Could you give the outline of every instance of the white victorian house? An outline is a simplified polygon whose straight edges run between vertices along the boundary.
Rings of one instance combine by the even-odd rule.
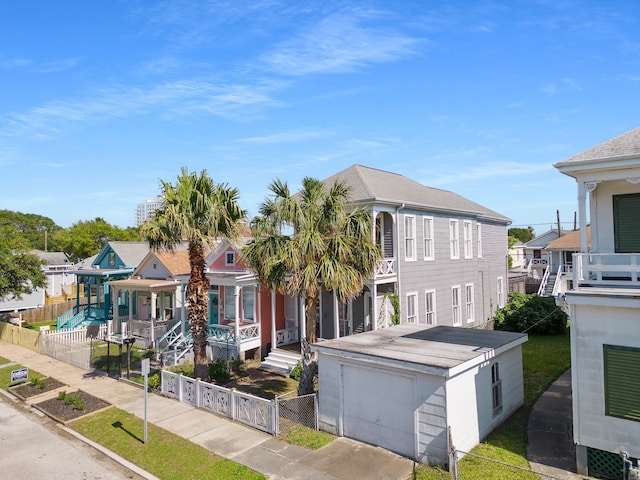
[[[622,469],[640,474],[637,468],[640,455],[640,127],[556,164],[560,172],[576,179],[578,190],[580,231],[580,252],[573,257],[573,288],[565,293],[565,300],[570,310],[571,330],[573,409],[573,431],[576,447],[577,473],[622,478]],[[591,223],[591,250],[587,248],[587,227]]]

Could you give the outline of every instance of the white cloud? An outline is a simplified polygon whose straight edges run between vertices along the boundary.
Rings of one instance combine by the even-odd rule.
[[[439,173],[430,168],[428,172],[423,172],[424,178],[417,181],[435,187],[481,180],[486,182],[489,179],[496,179],[508,177],[518,177],[522,178],[544,172],[548,172],[552,170],[551,166],[547,164],[535,164],[508,161],[498,162],[484,162],[474,166],[466,164],[463,168],[459,168],[454,171],[447,167],[451,162],[442,163],[442,160],[436,160],[432,165],[443,165],[443,173]],[[462,156],[472,157],[476,155],[475,149],[471,149],[467,154]],[[456,156],[460,157],[459,152]]]
[[[384,28],[364,25],[367,21],[375,19],[380,13],[366,10],[355,10],[346,13],[334,14],[325,17],[317,25],[304,25],[297,36],[281,43],[272,51],[261,58],[262,62],[268,70],[285,75],[297,76],[318,73],[333,73],[353,71],[367,64],[393,61],[405,56],[414,54],[418,40],[414,38]]]
[[[574,80],[570,78],[563,78],[556,81],[549,82],[543,85],[540,89],[542,92],[550,95],[554,95],[570,91],[581,91],[582,87]]]
[[[241,142],[267,144],[275,144],[299,142],[324,137],[331,135],[332,132],[316,130],[294,130],[292,131],[280,132],[269,135],[254,137],[250,137],[239,140]]]

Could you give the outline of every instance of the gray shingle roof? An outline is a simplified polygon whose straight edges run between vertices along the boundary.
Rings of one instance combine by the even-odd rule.
[[[556,166],[560,166],[576,162],[584,162],[608,159],[622,159],[628,157],[640,156],[640,127],[608,140],[598,145],[559,162]]]
[[[112,241],[108,243],[122,261],[126,267],[134,267],[138,266],[145,256],[149,253],[150,249],[148,242],[138,242],[116,241]]]
[[[399,174],[359,165],[352,165],[346,169],[331,176],[322,181],[327,185],[332,185],[336,180],[345,182],[351,189],[351,202],[356,204],[369,203],[383,203],[404,204],[408,206],[426,210],[457,212],[464,214],[468,214],[510,224],[510,219],[494,211],[452,192],[426,186]]]

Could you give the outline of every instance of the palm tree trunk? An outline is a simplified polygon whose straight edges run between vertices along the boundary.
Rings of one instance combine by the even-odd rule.
[[[194,371],[195,377],[207,381],[209,380],[208,369],[208,363],[206,355],[206,346],[208,334],[207,305],[207,296],[209,288],[209,281],[204,272],[205,265],[204,250],[203,245],[194,242],[190,242],[189,247],[189,258],[191,269],[191,274],[187,287],[186,296],[188,303],[188,312],[191,329],[191,334],[193,339],[194,361]]]
[[[315,388],[314,379],[317,373],[317,354],[311,352],[310,343],[316,343],[316,315],[318,300],[317,296],[307,296],[307,301],[305,309],[306,324],[305,325],[306,338],[301,340],[302,368],[298,390],[298,395],[304,395],[313,393]]]

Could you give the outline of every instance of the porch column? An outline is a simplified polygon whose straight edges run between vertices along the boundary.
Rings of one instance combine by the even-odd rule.
[[[298,297],[298,315],[297,313],[299,332],[300,330],[299,336],[300,340],[306,339],[306,316],[305,301],[304,297]]]
[[[333,305],[334,327],[335,337],[333,338],[340,338],[340,328],[339,319],[339,307],[337,295],[335,291],[335,289],[332,293]]]
[[[109,336],[113,334],[115,332],[113,331],[120,332],[120,319],[118,305],[118,300],[120,289],[114,288],[112,299],[113,313],[113,317],[111,321],[107,320],[107,333]]]
[[[373,324],[372,330],[377,330],[378,320],[378,316],[377,293],[377,286],[374,282],[371,286],[371,293],[372,311],[370,313]]]
[[[240,316],[240,286],[234,286],[235,314],[235,336],[238,347],[240,346],[240,339],[239,330],[241,317]]]
[[[182,335],[185,335],[187,331],[187,322],[185,294],[186,286],[185,282],[181,282],[181,310],[180,308],[181,314],[181,331]]]
[[[154,346],[155,344],[155,331],[156,317],[157,297],[157,293],[152,291],[151,296],[151,333],[150,331],[151,345]]]
[[[275,285],[272,285],[271,292],[271,346],[272,350],[277,347],[277,343],[276,320],[276,292]]]
[[[578,181],[578,203],[579,217],[580,239],[580,253],[587,253],[587,246],[586,223],[586,184],[582,181]]]

